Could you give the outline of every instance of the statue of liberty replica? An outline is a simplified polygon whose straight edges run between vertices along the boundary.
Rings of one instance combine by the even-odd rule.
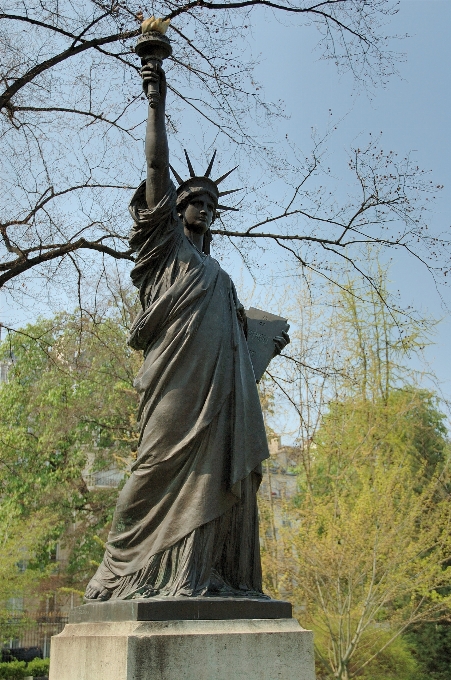
[[[141,398],[139,410],[140,435],[137,457],[128,480],[120,493],[102,563],[86,588],[85,605],[73,609],[63,633],[52,637],[49,680],[228,680],[233,677],[254,680],[315,680],[312,632],[302,629],[292,614],[291,603],[266,598],[262,590],[256,494],[261,480],[261,463],[269,454],[256,383],[268,361],[289,342],[286,323],[266,326],[265,349],[257,357],[254,342],[256,316],[246,315],[230,278],[210,254],[210,229],[223,194],[218,187],[229,173],[213,181],[214,155],[203,176],[197,176],[187,155],[190,178],[185,181],[175,173],[177,189],[171,180],[165,121],[166,80],[161,61],[172,53],[169,41],[160,30],[160,19],[138,40],[137,51],[142,61],[143,86],[149,101],[146,141],[147,176],[131,200],[130,209],[134,222],[130,242],[137,257],[131,275],[140,295],[142,310],[131,329],[129,345],[143,352],[143,363],[135,382]]]
[[[212,180],[214,156],[203,175],[197,175],[187,154],[189,178],[184,180],[174,171],[178,186],[171,181],[165,118],[166,82],[161,60],[172,52],[169,41],[154,22],[154,29],[140,37],[136,51],[141,55],[143,85],[149,101],[145,148],[148,176],[135,193],[129,206],[134,222],[130,243],[137,257],[130,277],[140,293],[142,311],[132,326],[129,342],[132,347],[143,352],[143,364],[134,384],[140,393],[140,436],[136,463],[119,497],[103,561],[86,589],[86,601],[120,600],[171,597],[263,597],[256,495],[261,479],[261,462],[269,456],[260,402],[246,338],[246,316],[231,279],[210,254],[210,227],[215,217],[222,194],[218,186],[230,173]],[[274,339],[274,356],[290,341],[285,332]]]

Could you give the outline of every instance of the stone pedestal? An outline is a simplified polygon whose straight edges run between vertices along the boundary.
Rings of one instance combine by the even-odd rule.
[[[51,680],[315,680],[312,633],[301,628],[295,619],[276,616],[292,606],[274,601],[224,600],[217,598],[170,598],[158,601],[153,600],[94,604],[78,608],[61,634],[52,638],[50,673]],[[246,609],[252,614],[266,612],[267,617],[252,618],[244,615]],[[168,615],[178,612],[177,620],[168,620]]]

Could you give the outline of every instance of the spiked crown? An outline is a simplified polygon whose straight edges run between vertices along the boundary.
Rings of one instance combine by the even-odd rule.
[[[184,150],[190,176],[187,180],[183,180],[170,164],[170,168],[174,176],[178,183],[177,192],[177,206],[182,205],[189,201],[191,197],[203,193],[208,193],[214,200],[216,209],[237,211],[237,208],[221,205],[219,203],[219,197],[227,195],[241,189],[236,189],[220,192],[217,186],[230,175],[238,166],[237,166],[215,180],[210,179],[210,175],[216,155],[215,150],[204,176],[196,176],[190,159],[186,150]]]

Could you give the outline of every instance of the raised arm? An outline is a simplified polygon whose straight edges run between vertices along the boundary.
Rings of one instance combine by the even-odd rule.
[[[165,119],[166,85],[165,71],[159,66],[156,70],[149,64],[142,67],[141,73],[143,80],[143,87],[146,92],[149,82],[159,81],[160,99],[155,108],[148,107],[148,115],[145,144],[145,149],[147,165],[146,198],[147,204],[150,209],[156,206],[163,197],[168,189],[170,180],[169,169],[169,153],[166,130]]]

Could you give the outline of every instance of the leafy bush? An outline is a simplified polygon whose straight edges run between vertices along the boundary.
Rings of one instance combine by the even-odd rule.
[[[43,659],[37,658],[28,663],[27,670],[29,676],[38,677],[43,676],[47,676],[49,673],[49,659]]]
[[[369,664],[361,675],[361,680],[414,680],[421,679],[417,676],[418,668],[411,645],[401,636],[396,639],[386,648]],[[387,642],[390,637],[390,632],[387,631],[386,636]]]
[[[10,662],[0,662],[0,678],[4,679],[13,680],[18,680],[26,677],[30,674],[28,670],[26,662],[17,660]]]
[[[449,621],[438,621],[436,622],[427,622],[413,627],[405,636],[413,649],[413,654],[421,670],[412,680],[449,680],[450,676],[451,640],[451,625]]]
[[[0,679],[11,680],[20,680],[29,676],[38,677],[47,676],[49,672],[49,659],[43,659],[37,658],[27,663],[23,661],[1,662],[0,665]]]

